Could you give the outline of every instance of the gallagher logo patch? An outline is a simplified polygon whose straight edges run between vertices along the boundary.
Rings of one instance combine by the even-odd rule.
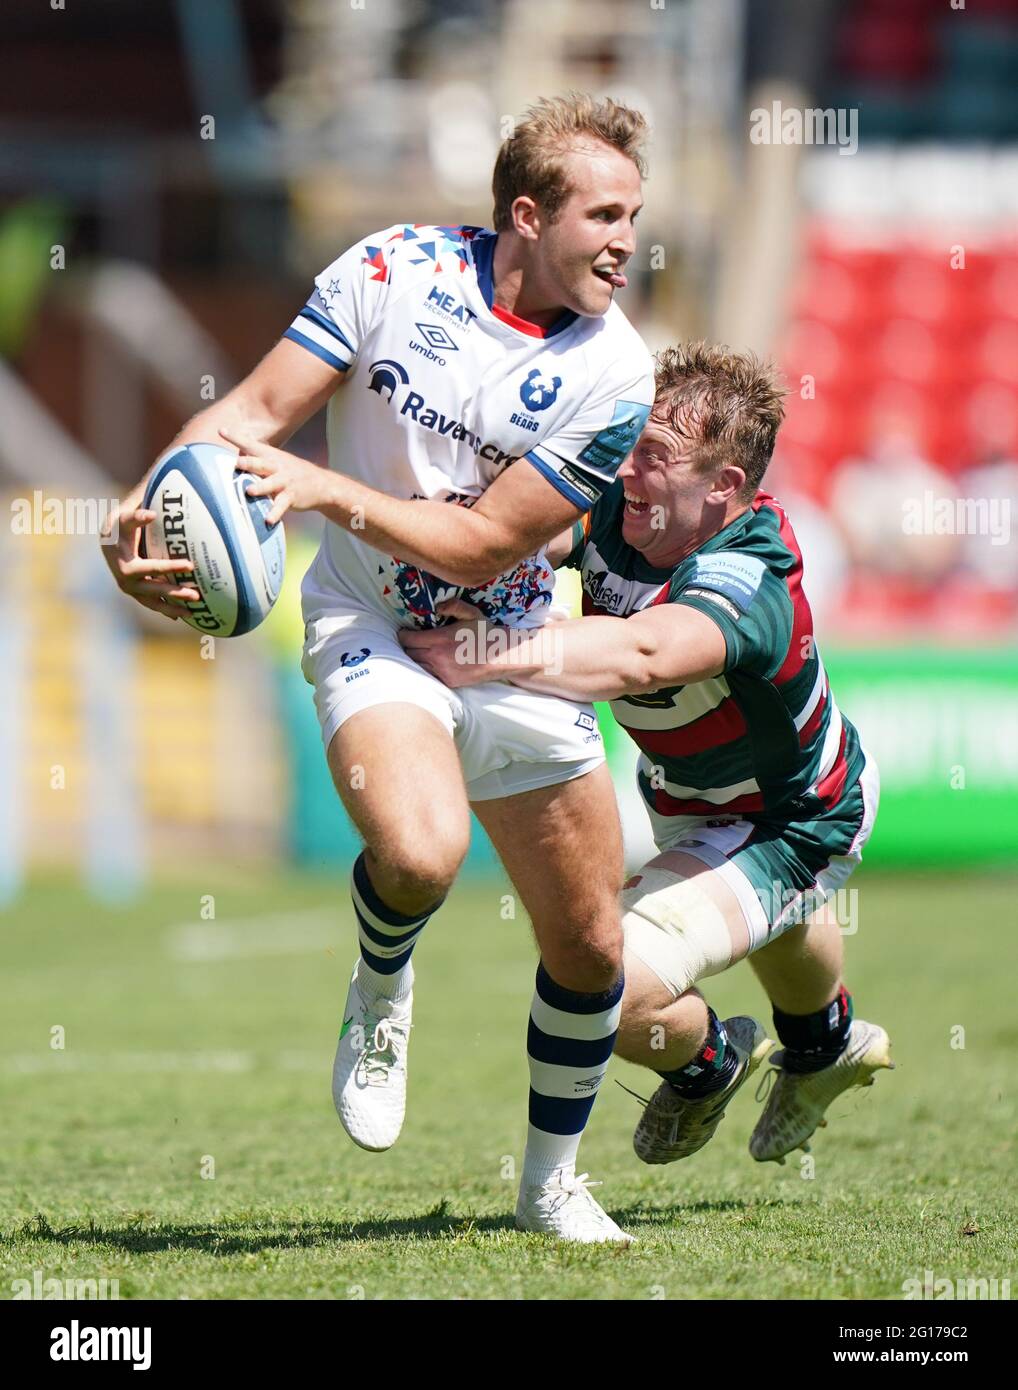
[[[624,458],[631,452],[643,430],[650,412],[650,405],[618,399],[615,403],[612,421],[594,437],[578,456],[578,461],[613,475]]]
[[[766,568],[764,561],[755,556],[732,551],[720,551],[714,553],[702,554],[696,557],[695,569],[690,581],[696,588],[710,590],[725,597],[742,612],[746,612],[761,584]]]

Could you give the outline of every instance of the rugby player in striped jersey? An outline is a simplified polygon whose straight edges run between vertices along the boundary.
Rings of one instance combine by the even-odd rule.
[[[639,442],[594,510],[550,548],[550,559],[581,571],[584,615],[536,638],[522,634],[497,643],[460,600],[445,610],[471,625],[403,634],[404,646],[435,675],[455,686],[501,678],[525,688],[585,700],[605,700],[640,750],[637,779],[660,853],[629,881],[624,892],[625,994],[616,1053],[663,1078],[637,1125],[633,1147],[647,1163],[666,1163],[696,1152],[711,1138],[731,1098],[774,1046],[760,1023],[746,1015],[720,1021],[695,984],[747,956],[770,999],[781,1052],[773,1054],[774,1084],[749,1144],[753,1158],[779,1160],[808,1141],[836,1096],[890,1064],[888,1036],[881,1027],[856,1018],[842,978],[842,932],[829,901],[855,868],[873,825],[878,795],[878,770],[835,703],[814,636],[801,555],[785,511],[761,486],[784,410],[774,372],[749,356],[697,343],[659,354],[654,408]]]

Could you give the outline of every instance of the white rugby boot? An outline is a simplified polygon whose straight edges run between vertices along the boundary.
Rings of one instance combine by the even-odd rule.
[[[754,1160],[784,1163],[786,1155],[796,1148],[809,1149],[808,1141],[818,1127],[826,1127],[825,1112],[836,1098],[852,1086],[872,1086],[877,1070],[895,1067],[890,1055],[890,1041],[886,1032],[877,1025],[856,1018],[851,1024],[846,1047],[836,1061],[819,1071],[803,1074],[788,1072],[782,1067],[783,1051],[772,1055],[773,1069],[764,1077],[757,1099],[773,1079],[773,1086],[750,1140],[749,1149]]]
[[[736,1071],[724,1088],[700,1099],[685,1098],[667,1081],[663,1081],[648,1102],[634,1132],[633,1145],[638,1157],[647,1164],[666,1164],[691,1155],[703,1147],[713,1135],[734,1095],[761,1063],[774,1045],[761,1023],[748,1016],[736,1016],[724,1021],[728,1042],[735,1050],[738,1060]]]
[[[521,1231],[551,1234],[560,1239],[580,1243],[607,1243],[632,1244],[636,1239],[622,1230],[602,1208],[589,1191],[589,1187],[598,1184],[589,1182],[589,1175],[557,1170],[547,1183],[528,1185],[525,1179],[520,1189],[515,1216],[516,1228]]]
[[[344,1129],[355,1143],[369,1151],[384,1151],[394,1145],[403,1125],[406,1104],[407,1058],[412,1009],[412,992],[400,1003],[384,997],[366,1001],[358,986],[358,971],[355,966],[347,998],[333,1070],[332,1088],[335,1107]]]

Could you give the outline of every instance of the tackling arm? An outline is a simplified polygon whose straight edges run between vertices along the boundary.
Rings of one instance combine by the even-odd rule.
[[[726,643],[720,628],[703,613],[682,604],[663,604],[624,619],[598,615],[550,625],[526,636],[476,622],[467,627],[401,632],[400,639],[413,658],[449,686],[458,686],[503,679],[522,687],[584,701],[609,700],[628,694],[646,694],[663,687],[688,684],[720,675],[726,663]]]
[[[467,586],[481,585],[533,554],[578,517],[580,511],[525,461],[520,460],[502,473],[471,508],[430,501],[405,501],[388,497],[340,475],[342,501],[323,509],[327,517],[354,531],[373,546],[420,564],[447,581]],[[364,526],[355,526],[358,515]]]
[[[542,548],[551,539],[575,522],[582,512],[524,459],[508,467],[470,508],[442,502],[393,498],[345,475],[324,470],[259,441],[244,431],[231,431],[224,436],[241,450],[238,466],[259,476],[248,495],[273,496],[276,502],[268,517],[271,525],[290,508],[320,511],[325,517],[377,549],[424,568],[452,584],[470,587],[482,585]]]

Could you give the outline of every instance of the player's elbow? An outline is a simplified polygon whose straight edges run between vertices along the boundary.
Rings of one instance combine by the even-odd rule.
[[[455,575],[451,576],[454,582],[464,587],[473,588],[481,587],[489,582],[500,572],[496,565],[494,569],[484,562],[478,562],[474,556],[463,560],[462,564],[457,564]]]
[[[645,633],[636,633],[624,657],[621,674],[625,694],[639,695],[651,693],[667,683],[661,672],[661,653],[659,645],[653,636]]]
[[[456,573],[441,576],[465,587],[480,587],[514,568],[526,556],[518,548],[501,540],[484,541],[469,552],[455,556],[453,562]]]
[[[262,441],[276,446],[285,441],[290,432],[288,420],[275,402],[262,390],[250,387],[247,383],[242,383],[229,399],[233,421],[242,432]]]
[[[427,562],[428,571],[447,583],[464,588],[477,588],[486,584],[500,572],[477,563],[476,556],[464,556],[454,555],[447,558]]]

